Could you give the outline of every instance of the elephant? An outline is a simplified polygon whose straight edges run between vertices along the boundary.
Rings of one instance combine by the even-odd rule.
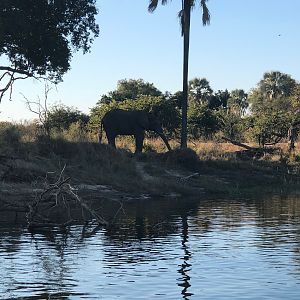
[[[136,147],[135,153],[139,153],[142,152],[143,143],[145,134],[145,130],[150,130],[155,132],[161,137],[170,152],[171,148],[168,142],[166,137],[163,132],[162,127],[159,121],[153,114],[140,110],[131,110],[113,109],[105,114],[101,121],[101,126],[99,138],[99,142],[101,143],[102,135],[102,127],[105,130],[109,145],[116,148],[115,141],[116,136],[121,135],[134,135],[135,139]]]

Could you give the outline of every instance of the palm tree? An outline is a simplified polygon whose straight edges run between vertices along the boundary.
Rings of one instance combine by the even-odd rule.
[[[270,100],[271,100],[282,97],[286,97],[290,96],[296,84],[296,82],[290,75],[276,71],[272,71],[270,72],[266,72],[263,77],[263,79],[259,82],[259,86],[265,96]]]
[[[181,27],[181,33],[183,37],[184,50],[183,57],[183,87],[182,110],[182,118],[181,141],[181,148],[187,148],[187,119],[188,97],[188,69],[189,49],[190,27],[190,17],[192,8],[197,4],[195,3],[199,1],[202,8],[202,22],[204,26],[209,24],[210,20],[210,14],[206,4],[207,0],[181,0],[182,4],[182,8],[178,14],[180,19]],[[148,8],[148,12],[154,12],[157,7],[159,0],[150,0]],[[165,6],[168,2],[168,0],[160,0],[161,4]]]
[[[189,81],[189,102],[194,101],[192,102],[196,103],[200,105],[206,103],[208,103],[211,96],[212,96],[213,92],[212,88],[210,86],[209,81],[205,78],[195,78]]]

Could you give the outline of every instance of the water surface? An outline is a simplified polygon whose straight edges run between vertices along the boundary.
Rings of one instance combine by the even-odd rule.
[[[147,200],[126,204],[114,227],[107,229],[92,224],[72,226],[64,232],[56,230],[31,233],[23,226],[5,220],[0,223],[0,299],[173,299],[300,299],[300,199],[289,197],[275,197],[266,199],[248,200],[191,200],[185,199]]]

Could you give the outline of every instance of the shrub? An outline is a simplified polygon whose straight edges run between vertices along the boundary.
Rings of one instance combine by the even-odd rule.
[[[188,131],[190,136],[197,139],[202,137],[206,139],[212,138],[213,135],[221,128],[222,124],[222,119],[219,112],[211,109],[206,105],[198,105],[192,104],[188,111]]]
[[[22,134],[21,127],[22,126],[15,125],[9,122],[1,122],[0,125],[0,146],[2,150],[9,148],[13,151],[18,151],[20,144]]]
[[[175,149],[177,150],[167,152],[163,154],[163,157],[166,162],[172,165],[174,165],[191,170],[198,170],[200,161],[197,153],[193,150],[189,148],[188,148],[186,149]]]

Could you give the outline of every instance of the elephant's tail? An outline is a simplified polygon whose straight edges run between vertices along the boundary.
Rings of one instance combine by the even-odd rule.
[[[99,134],[98,139],[98,140],[100,144],[102,140],[103,130],[103,122],[101,119],[101,122]]]

